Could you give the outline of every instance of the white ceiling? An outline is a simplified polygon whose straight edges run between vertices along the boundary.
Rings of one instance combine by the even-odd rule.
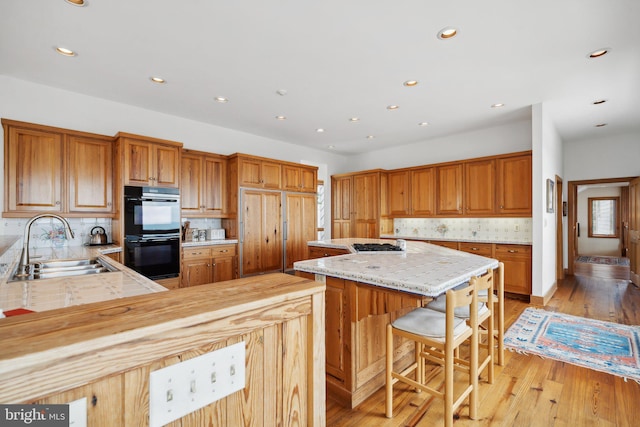
[[[76,7],[63,0],[1,0],[0,5],[0,74],[192,119],[279,140],[326,150],[331,144],[338,153],[358,153],[530,118],[530,106],[543,101],[564,141],[640,131],[640,0],[462,0],[452,1],[412,0],[399,1],[377,0],[223,0],[87,0],[87,7]],[[449,25],[459,29],[458,37],[440,41],[435,34]],[[75,50],[78,56],[69,58],[55,53],[56,45]],[[611,48],[610,53],[598,59],[587,59],[588,53],[601,48]],[[151,75],[167,79],[164,85],[151,83]],[[416,87],[403,87],[404,80],[419,80]],[[226,104],[214,102],[216,95],[230,98]],[[597,106],[591,103],[599,98],[609,101]],[[394,112],[385,109],[390,104],[400,105]],[[503,108],[489,108],[493,103],[505,103]],[[284,97],[275,93],[282,88],[288,92]],[[287,120],[275,120],[276,115],[285,115]],[[361,118],[357,123],[348,122],[351,117]]]

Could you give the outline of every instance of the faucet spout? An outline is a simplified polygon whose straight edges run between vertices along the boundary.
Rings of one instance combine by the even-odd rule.
[[[65,229],[65,234],[68,239],[74,238],[74,234],[67,220],[59,215],[48,213],[40,214],[35,216],[30,219],[25,226],[23,241],[23,248],[21,253],[20,262],[17,269],[16,276],[19,277],[25,277],[29,275],[29,254],[30,232],[31,227],[34,222],[42,218],[48,217],[58,219],[63,225]]]

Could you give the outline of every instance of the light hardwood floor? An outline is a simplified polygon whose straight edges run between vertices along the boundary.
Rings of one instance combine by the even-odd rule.
[[[630,380],[626,382],[621,378],[568,364],[506,351],[504,367],[497,367],[495,383],[491,385],[481,380],[479,419],[473,420],[468,419],[468,406],[463,404],[454,425],[461,426],[536,426],[544,427],[619,426],[640,426],[640,384]],[[545,309],[574,315],[626,324],[640,325],[640,290],[628,281],[615,278],[621,275],[619,267],[608,269],[597,266],[597,276],[590,276],[589,265],[576,266],[576,276],[569,276],[559,283],[557,291]],[[384,417],[384,389],[379,391],[352,411],[329,400],[327,404],[327,426],[335,427],[350,426],[443,426],[442,400],[430,398],[426,393],[417,393],[398,383],[394,388],[394,419]],[[507,329],[529,304],[515,299],[506,299],[505,320]],[[480,379],[486,381],[486,373]]]

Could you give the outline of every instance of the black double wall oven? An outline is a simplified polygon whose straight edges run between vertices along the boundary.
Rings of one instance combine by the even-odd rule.
[[[153,280],[178,277],[180,269],[180,203],[179,190],[171,188],[145,187],[137,187],[125,186],[124,193],[124,260],[126,266]]]

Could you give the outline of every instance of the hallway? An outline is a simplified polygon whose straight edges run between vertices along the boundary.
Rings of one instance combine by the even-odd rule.
[[[463,404],[459,419],[454,422],[458,426],[581,426],[590,425],[613,426],[635,426],[640,416],[640,385],[633,381],[626,382],[621,378],[568,364],[507,351],[505,355],[505,366],[496,368],[496,379],[491,386],[481,380],[479,420],[468,419],[468,406]],[[616,265],[583,266],[580,275],[568,276],[559,283],[557,291],[545,309],[590,318],[626,324],[640,325],[640,289],[626,280],[617,278],[624,274]],[[351,411],[328,400],[327,405],[327,425],[332,427],[353,426],[438,426],[444,424],[441,400],[433,400],[426,404],[426,412],[419,411],[428,395],[419,394],[397,385],[394,391],[394,419],[384,418],[384,390],[379,391],[361,405]],[[519,300],[507,299],[505,305],[505,322],[507,329],[529,304]]]

